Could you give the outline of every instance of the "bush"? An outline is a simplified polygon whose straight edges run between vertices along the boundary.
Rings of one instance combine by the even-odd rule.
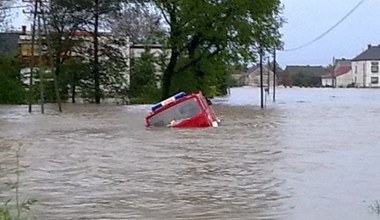
[[[150,52],[148,48],[142,54],[141,58],[137,58],[131,61],[131,68],[129,98],[131,104],[143,104],[154,103],[160,100],[160,96],[161,94],[160,90],[157,85],[155,60],[153,56]]]
[[[21,82],[20,71],[21,67],[16,57],[1,57],[0,60],[0,104],[21,104],[25,103],[26,92]]]

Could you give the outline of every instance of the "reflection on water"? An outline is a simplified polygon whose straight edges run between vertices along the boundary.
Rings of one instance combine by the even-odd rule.
[[[20,153],[22,176],[21,192],[25,195],[40,200],[34,210],[38,219],[372,219],[378,218],[367,209],[376,200],[380,200],[378,184],[380,180],[378,159],[380,155],[377,140],[380,125],[376,122],[380,115],[380,96],[378,90],[300,89],[279,89],[276,104],[268,99],[265,111],[259,108],[259,90],[251,88],[232,89],[231,96],[216,99],[214,108],[224,122],[220,128],[195,129],[179,129],[145,128],[143,120],[150,106],[120,106],[66,105],[64,114],[58,114],[53,106],[47,106],[47,114],[42,115],[38,113],[28,114],[26,106],[0,106],[0,162],[3,174],[14,166],[17,143],[24,143]],[[9,178],[2,174],[0,181]]]

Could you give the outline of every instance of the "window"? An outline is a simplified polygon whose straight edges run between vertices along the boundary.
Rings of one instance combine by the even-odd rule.
[[[379,78],[377,77],[371,77],[371,84],[378,84],[379,82]]]
[[[157,127],[165,127],[169,125],[170,125],[173,120],[178,122],[179,121],[187,119],[199,114],[203,111],[202,110],[198,104],[196,99],[194,98],[182,102],[175,105],[159,113],[150,119],[150,124]]]
[[[379,71],[379,62],[371,62],[371,72],[374,73],[378,73]]]

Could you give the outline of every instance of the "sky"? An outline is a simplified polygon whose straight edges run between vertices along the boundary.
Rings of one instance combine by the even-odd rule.
[[[366,0],[349,16],[341,23],[330,32],[317,41],[310,45],[293,51],[278,51],[277,61],[283,69],[287,65],[320,65],[325,66],[332,64],[333,58],[342,58],[351,59],[355,57],[365,50],[369,44],[376,45],[380,45],[380,28],[379,24],[380,16],[380,0]],[[286,21],[281,30],[285,50],[290,50],[306,44],[312,41],[332,27],[355,7],[361,0],[282,0],[283,8],[283,16]]]
[[[351,59],[355,57],[365,50],[369,44],[376,45],[380,45],[380,28],[379,24],[380,18],[380,0],[281,0],[283,7],[283,16],[286,22],[281,29],[282,37],[284,44],[284,49],[289,50],[297,48],[310,42],[317,38],[333,26],[353,9],[359,2],[364,1],[356,10],[341,23],[331,31],[320,39],[306,47],[292,51],[278,51],[277,56],[277,61],[283,69],[288,65],[319,65],[326,66],[333,63],[333,58],[342,58]],[[22,9],[13,21],[16,28],[28,22],[22,14]]]

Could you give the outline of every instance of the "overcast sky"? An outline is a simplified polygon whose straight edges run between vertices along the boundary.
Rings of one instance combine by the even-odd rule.
[[[357,9],[338,26],[322,38],[309,46],[297,50],[285,52],[278,52],[278,62],[283,68],[287,65],[327,65],[332,63],[332,57],[352,59],[366,49],[368,44],[376,45],[380,44],[380,28],[379,24],[380,18],[380,0],[365,0]],[[283,15],[286,21],[281,31],[285,45],[285,49],[293,49],[312,41],[333,26],[361,1],[359,0],[282,0],[284,7],[284,11]]]

